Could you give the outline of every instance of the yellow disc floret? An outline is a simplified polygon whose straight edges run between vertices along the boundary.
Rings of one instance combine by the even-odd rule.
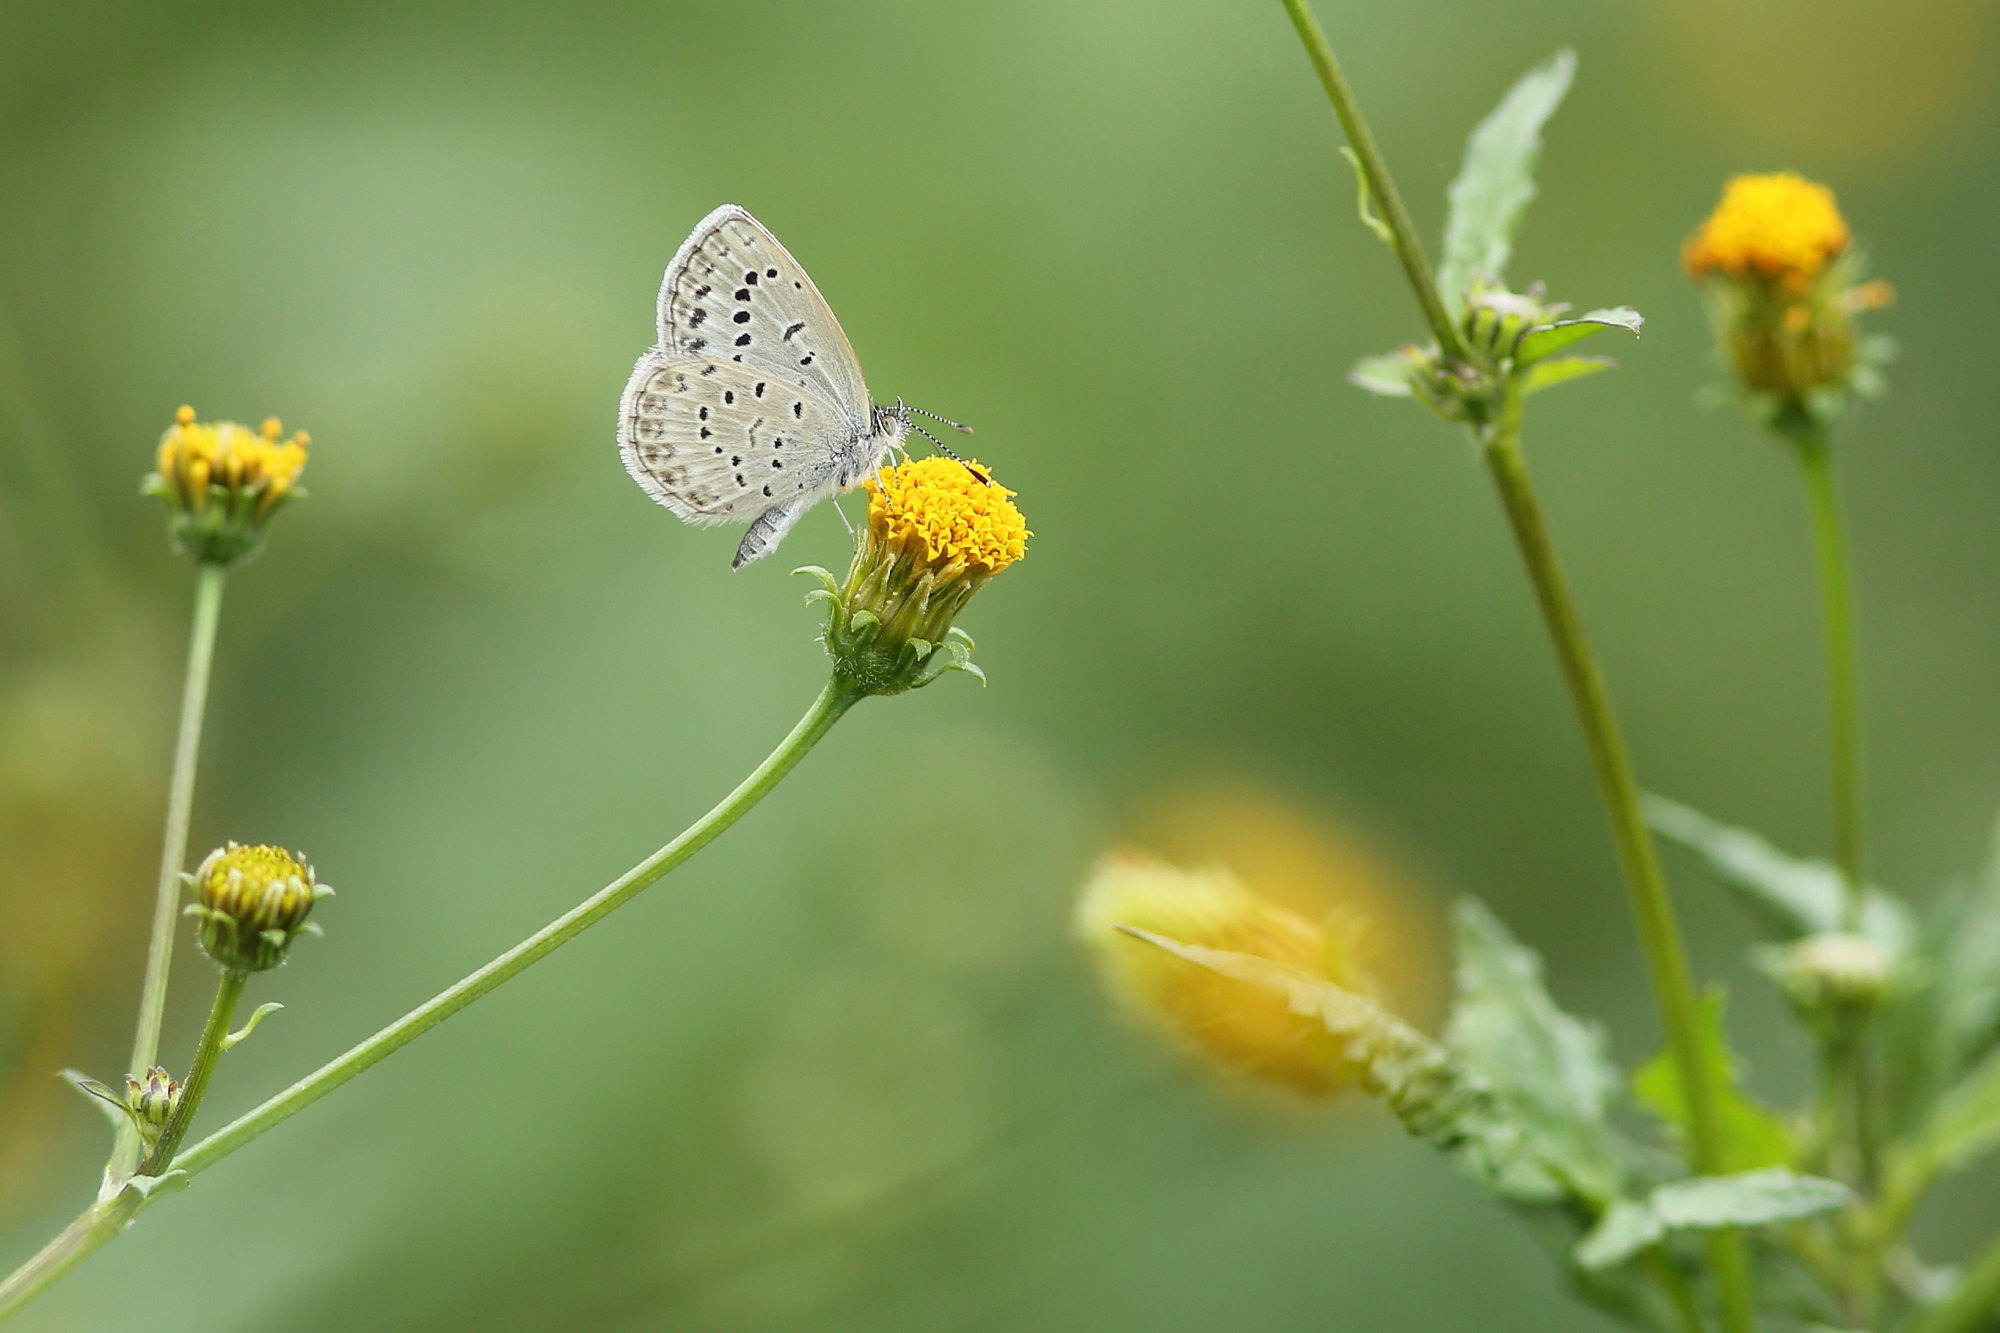
[[[928,457],[885,468],[864,483],[869,493],[869,520],[875,540],[896,554],[908,554],[923,564],[939,569],[989,576],[1022,558],[1030,531],[1011,499],[1016,493],[994,482],[980,464],[941,457]]]
[[[1763,277],[1800,290],[1848,247],[1851,237],[1830,189],[1791,172],[1738,175],[1727,184],[1721,203],[1684,247],[1684,264],[1693,277],[1721,274],[1737,278]]]

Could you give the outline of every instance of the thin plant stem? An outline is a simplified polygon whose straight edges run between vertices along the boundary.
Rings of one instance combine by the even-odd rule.
[[[1687,1280],[1660,1247],[1654,1245],[1643,1252],[1643,1263],[1666,1297],[1674,1312],[1682,1333],[1706,1333],[1706,1327],[1700,1307]]]
[[[831,680],[791,732],[739,786],[681,834],[578,906],[282,1092],[197,1143],[173,1160],[173,1174],[191,1178],[408,1044],[588,929],[709,844],[763,799],[864,694],[837,677]],[[0,1284],[0,1321],[89,1253],[110,1240],[162,1191],[144,1192],[128,1185],[122,1192],[89,1208],[35,1257]]]
[[[1616,845],[1660,1017],[1684,1092],[1693,1165],[1704,1175],[1725,1171],[1724,1139],[1711,1065],[1704,1059],[1694,985],[1673,904],[1642,811],[1638,783],[1605,685],[1530,479],[1520,445],[1521,399],[1518,384],[1505,389],[1496,421],[1483,433],[1482,451],[1511,526],[1586,737]],[[1709,1232],[1708,1243],[1726,1330],[1748,1333],[1754,1328],[1754,1301],[1746,1249],[1738,1231],[1727,1229]]]
[[[1452,360],[1465,360],[1464,343],[1444,304],[1421,243],[1383,157],[1334,52],[1306,0],[1282,0],[1318,76],[1395,242],[1393,247],[1442,353]]]
[[[152,924],[129,1071],[140,1078],[155,1061],[159,1046],[180,898],[180,875],[185,867],[198,755],[226,575],[224,565],[201,564],[195,590],[191,633]],[[120,1181],[136,1167],[141,1147],[135,1128],[120,1129],[107,1175],[108,1182]]]
[[[222,972],[210,1013],[182,1088],[179,1102],[153,1150],[141,1168],[142,1174],[157,1176],[170,1165],[194,1118],[220,1055],[225,1050],[232,1020],[247,979],[247,973],[231,969]]]
[[[1828,440],[1820,428],[1801,422],[1790,425],[1785,432],[1794,445],[1808,493],[1816,550],[1826,657],[1827,699],[1831,765],[1834,844],[1844,889],[1842,928],[1849,933],[1861,933],[1865,901],[1860,716],[1855,623],[1848,544]]]
[[[1674,909],[1642,812],[1636,779],[1602,679],[1528,475],[1520,446],[1521,396],[1518,382],[1504,388],[1496,419],[1480,428],[1482,450],[1506,511],[1584,729],[1625,876],[1658,1009],[1684,1093],[1694,1165],[1702,1174],[1720,1174],[1724,1166],[1718,1090],[1703,1054],[1693,982]],[[1328,41],[1305,0],[1283,0],[1393,236],[1404,272],[1444,355],[1463,359],[1463,350],[1394,182]],[[1725,1229],[1709,1232],[1708,1245],[1727,1333],[1754,1333],[1755,1307],[1747,1251],[1738,1231]]]

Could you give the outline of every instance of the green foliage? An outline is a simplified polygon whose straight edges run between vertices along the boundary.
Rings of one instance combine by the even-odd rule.
[[[1730,1053],[1725,1033],[1723,997],[1719,991],[1711,991],[1699,1005],[1698,1027],[1703,1058],[1718,1105],[1725,1168],[1734,1173],[1792,1164],[1797,1153],[1792,1132],[1778,1115],[1746,1096],[1739,1087],[1735,1062]],[[1662,1049],[1633,1075],[1634,1097],[1682,1134],[1688,1132],[1688,1112],[1679,1067],[1668,1050]]]
[[[1447,308],[1454,308],[1470,291],[1476,278],[1499,282],[1511,251],[1512,237],[1526,206],[1535,193],[1532,170],[1540,148],[1541,129],[1568,91],[1574,72],[1575,56],[1565,49],[1524,75],[1472,134],[1460,173],[1449,189],[1450,208],[1438,281]]]
[[[1784,940],[1840,930],[1843,890],[1838,870],[1826,862],[1790,857],[1753,833],[1719,823],[1690,808],[1658,796],[1647,797],[1647,820],[1658,834],[1698,854],[1715,877],[1731,889],[1758,924],[1774,938]],[[1862,919],[1862,933],[1898,959],[1911,949],[1916,931],[1909,911],[1900,901],[1878,888],[1869,888]]]
[[[1797,1174],[1781,1167],[1724,1176],[1698,1177],[1657,1186],[1641,1201],[1617,1201],[1576,1249],[1577,1263],[1587,1270],[1600,1270],[1623,1262],[1675,1231],[1712,1229],[1729,1226],[1757,1226],[1806,1218],[1841,1208],[1853,1199],[1852,1192],[1839,1182]]]
[[[1411,360],[1406,354],[1399,352],[1366,358],[1356,363],[1349,371],[1348,378],[1350,382],[1377,395],[1389,397],[1409,397],[1413,393]]]
[[[1539,957],[1519,943],[1481,904],[1464,899],[1455,912],[1456,995],[1445,1044],[1460,1064],[1480,1077],[1505,1115],[1532,1141],[1537,1157],[1551,1166],[1574,1194],[1600,1206],[1617,1196],[1626,1170],[1609,1122],[1608,1110],[1622,1080],[1607,1055],[1601,1030],[1560,1010],[1545,990]]]
[[[1522,391],[1525,395],[1614,367],[1618,364],[1610,358],[1590,357],[1561,357],[1540,362],[1525,372],[1522,381]]]
[[[1522,338],[1514,357],[1518,364],[1531,365],[1607,328],[1622,328],[1638,336],[1645,318],[1633,308],[1621,306],[1593,310],[1575,319],[1558,321],[1534,329]]]

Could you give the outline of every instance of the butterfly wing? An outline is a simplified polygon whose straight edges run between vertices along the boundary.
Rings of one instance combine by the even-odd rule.
[[[806,272],[770,232],[738,205],[723,205],[702,220],[679,249],[666,272],[658,303],[659,349],[666,354],[705,354],[744,365],[813,389],[842,411],[856,435],[868,432],[872,409],[857,357],[830,308]]]
[[[648,495],[683,519],[698,525],[753,520],[778,507],[794,511],[763,549],[767,549],[809,505],[860,480],[881,452],[868,430],[858,432],[821,388],[784,379],[767,369],[703,354],[663,355],[655,348],[638,361],[621,401],[618,443],[627,469]]]

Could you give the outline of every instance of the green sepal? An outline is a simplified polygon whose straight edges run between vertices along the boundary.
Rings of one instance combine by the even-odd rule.
[[[1455,308],[1471,289],[1476,278],[1499,282],[1511,251],[1512,238],[1524,210],[1536,191],[1531,173],[1540,148],[1540,130],[1566,94],[1574,75],[1574,53],[1564,49],[1523,76],[1472,133],[1461,170],[1449,189],[1449,210],[1438,283],[1447,308]]]
[[[226,1035],[221,1042],[221,1048],[226,1051],[233,1048],[251,1035],[267,1015],[281,1010],[285,1007],[279,1002],[266,1002],[258,1006],[240,1029]]]
[[[1697,1006],[1697,1036],[1721,1136],[1719,1166],[1730,1174],[1792,1165],[1798,1156],[1795,1136],[1783,1118],[1746,1095],[1739,1086],[1737,1065],[1726,1044],[1723,993],[1717,988],[1700,997]],[[1680,1067],[1670,1048],[1663,1048],[1635,1072],[1632,1082],[1634,1097],[1685,1138],[1690,1121]]]
[[[1393,250],[1398,249],[1395,236],[1391,228],[1374,214],[1371,208],[1372,194],[1362,162],[1352,148],[1342,145],[1338,151],[1347,159],[1355,174],[1357,186],[1357,210],[1360,221],[1380,240]]]
[[[1398,352],[1362,359],[1354,364],[1347,377],[1350,382],[1374,394],[1390,397],[1410,397],[1414,391],[1412,380],[1413,367],[1408,355]]]
[[[1617,367],[1617,361],[1604,357],[1562,357],[1539,362],[1522,375],[1522,392],[1524,396],[1564,383]]]
[[[1596,309],[1574,319],[1562,320],[1535,328],[1522,339],[1514,357],[1519,365],[1532,365],[1575,343],[1608,329],[1622,329],[1639,336],[1645,318],[1633,308],[1621,307]]]
[[[1699,1177],[1662,1184],[1640,1201],[1621,1200],[1613,1205],[1574,1250],[1577,1264],[1594,1272],[1620,1264],[1676,1231],[1758,1226],[1813,1217],[1845,1206],[1855,1198],[1850,1188],[1836,1181],[1797,1174],[1781,1167],[1728,1175]]]
[[[73,1069],[62,1069],[57,1076],[88,1098],[119,1128],[138,1124],[138,1117],[124,1097],[102,1082]]]

